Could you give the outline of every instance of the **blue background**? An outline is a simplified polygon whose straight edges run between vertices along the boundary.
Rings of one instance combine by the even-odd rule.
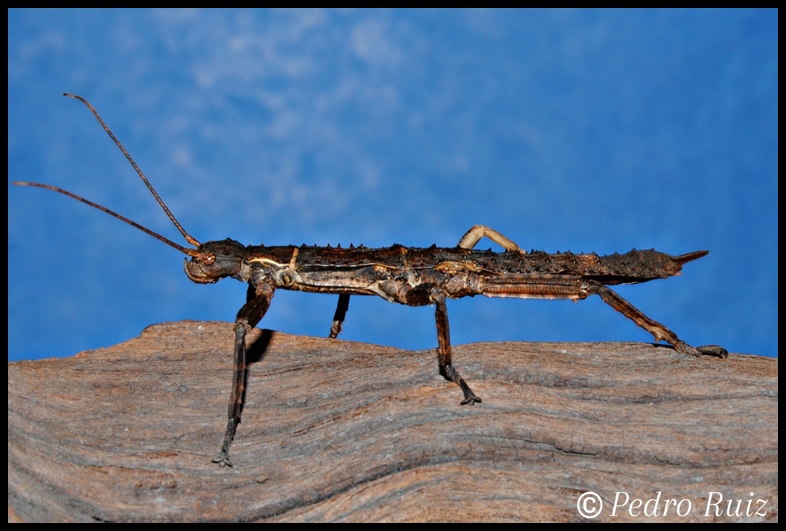
[[[146,173],[185,228],[201,242],[229,237],[247,244],[453,245],[474,223],[491,226],[526,248],[606,254],[653,247],[674,255],[707,248],[711,254],[686,266],[681,277],[621,288],[617,292],[691,344],[719,343],[731,351],[777,356],[777,221],[778,27],[776,10],[557,10],[553,11],[441,10],[244,11],[226,10],[9,10],[8,15],[8,178],[54,184],[107,206],[181,243],[181,238],[84,105],[60,95],[72,91],[90,100]],[[150,324],[184,319],[232,321],[245,299],[246,286],[231,279],[212,286],[193,285],[183,274],[180,253],[97,211],[51,192],[8,185],[9,360],[69,355],[133,338]],[[478,297],[448,303],[453,344],[481,341],[652,341],[652,337],[594,297],[582,302],[501,300]],[[398,306],[377,298],[354,297],[341,338],[416,349],[436,347],[433,309]],[[290,333],[326,336],[337,297],[279,291],[260,326]]]

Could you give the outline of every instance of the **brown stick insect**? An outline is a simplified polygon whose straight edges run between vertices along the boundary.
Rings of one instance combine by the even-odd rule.
[[[34,186],[59,192],[105,212],[143,231],[185,254],[185,273],[194,283],[207,284],[229,277],[248,283],[247,299],[235,318],[234,369],[226,432],[218,454],[212,461],[230,467],[229,449],[240,421],[246,377],[246,335],[266,315],[276,288],[338,295],[338,303],[328,337],[335,338],[340,334],[351,295],[377,295],[388,301],[412,306],[435,305],[439,371],[448,380],[457,384],[463,392],[462,406],[481,402],[452,364],[446,300],[478,295],[527,299],[569,299],[575,302],[594,294],[652,335],[656,342],[663,340],[684,355],[727,358],[728,352],[718,345],[694,347],[687,344],[668,328],[650,318],[606,286],[639,283],[680,274],[682,265],[706,255],[709,251],[697,251],[677,256],[649,250],[610,255],[528,252],[495,230],[479,225],[472,227],[454,247],[413,248],[396,245],[387,248],[295,246],[246,246],[230,239],[200,243],[183,229],[135,162],[88,101],[78,95],[64,94],[85,104],[128,160],[169,218],[193,249],[181,246],[123,216],[65,190],[50,185],[27,182],[13,182],[21,186]],[[505,248],[504,252],[475,250],[475,246],[484,236]]]

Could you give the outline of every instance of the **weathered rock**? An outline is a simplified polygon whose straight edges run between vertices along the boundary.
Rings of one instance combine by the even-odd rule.
[[[414,352],[373,345],[254,330],[243,420],[231,451],[234,469],[211,464],[223,435],[232,371],[232,324],[208,322],[181,322],[153,326],[126,343],[69,358],[8,363],[8,521],[222,521],[226,520],[395,521],[585,521],[576,508],[580,496],[592,490],[604,503],[598,521],[757,521],[778,519],[778,360],[732,354],[727,360],[687,358],[666,346],[634,343],[481,343],[454,347],[454,364],[484,402],[475,406],[460,406],[461,390],[438,375],[435,350]],[[643,502],[659,497],[658,516],[644,515],[645,506],[612,510],[617,491]]]

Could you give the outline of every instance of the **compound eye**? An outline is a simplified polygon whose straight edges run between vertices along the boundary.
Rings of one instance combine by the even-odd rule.
[[[210,265],[214,263],[216,259],[216,258],[215,254],[211,253],[207,253],[209,254],[206,254],[201,257],[201,261],[206,265]]]

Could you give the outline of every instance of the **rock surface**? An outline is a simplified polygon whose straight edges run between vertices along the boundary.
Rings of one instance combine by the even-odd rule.
[[[603,508],[595,521],[773,521],[778,515],[778,372],[776,359],[732,354],[727,360],[687,358],[666,346],[638,343],[484,343],[454,346],[454,365],[484,402],[473,407],[460,405],[461,390],[438,375],[435,350],[405,351],[389,347],[255,330],[250,339],[250,372],[242,421],[231,451],[234,468],[223,468],[211,463],[223,435],[232,371],[232,324],[210,322],[180,322],[152,326],[129,342],[67,358],[8,363],[8,521],[583,521],[576,504],[587,491],[597,493]],[[630,503],[612,513],[614,502],[628,494]],[[599,506],[585,495],[586,509]]]

